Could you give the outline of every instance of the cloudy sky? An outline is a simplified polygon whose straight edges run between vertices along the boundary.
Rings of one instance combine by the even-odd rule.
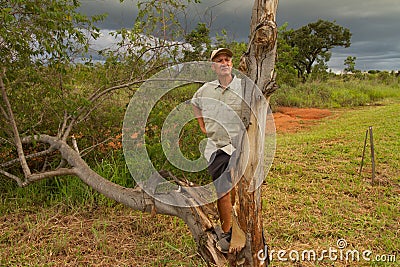
[[[344,69],[344,61],[347,56],[356,56],[356,69],[367,70],[377,69],[382,70],[400,70],[400,0],[338,0],[334,1],[322,0],[280,0],[278,5],[277,20],[278,27],[288,22],[288,28],[296,29],[319,19],[334,21],[338,24],[349,29],[352,35],[350,48],[336,48],[332,50],[332,57],[328,64],[335,72]],[[247,41],[249,30],[251,12],[253,1],[247,0],[202,0],[201,4],[190,6],[187,19],[188,24],[194,25],[199,21],[211,22],[211,29],[218,32],[224,29],[228,30],[228,35],[239,41]],[[105,46],[114,40],[107,35],[108,32],[123,27],[131,27],[137,13],[137,0],[126,0],[122,3],[118,0],[82,0],[81,12],[89,15],[107,13],[108,17],[99,26],[103,29],[104,35],[100,42]]]

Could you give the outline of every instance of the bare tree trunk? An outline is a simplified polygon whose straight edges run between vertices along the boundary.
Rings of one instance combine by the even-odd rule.
[[[264,180],[264,176],[263,167],[259,165],[260,159],[263,160],[264,144],[264,138],[263,134],[266,126],[266,119],[269,98],[272,93],[277,89],[274,70],[275,65],[276,53],[277,27],[275,18],[278,4],[278,0],[256,0],[254,4],[252,12],[250,41],[247,52],[242,57],[239,69],[249,77],[258,87],[266,98],[267,101],[253,92],[252,96],[251,105],[252,113],[250,119],[250,124],[247,130],[249,142],[242,142],[242,146],[240,151],[248,151],[249,155],[241,155],[243,158],[247,156],[248,160],[246,166],[244,166],[245,159],[239,160],[238,173],[244,169],[244,173],[235,188],[237,197],[235,207],[240,228],[245,232],[246,238],[246,244],[244,248],[240,253],[241,257],[240,263],[244,266],[265,266],[268,262],[263,260],[267,257],[260,257],[260,250],[266,254],[263,233],[262,212],[261,189],[259,181]],[[237,259],[235,264],[238,265]]]

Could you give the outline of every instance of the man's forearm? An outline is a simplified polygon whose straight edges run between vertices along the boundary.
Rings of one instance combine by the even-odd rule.
[[[193,107],[194,113],[196,118],[197,118],[198,123],[202,132],[206,134],[207,133],[206,130],[204,120],[202,116],[202,112],[201,111],[198,107],[194,106]]]
[[[197,118],[201,131],[206,134],[207,133],[206,130],[203,118],[201,117],[199,117]]]

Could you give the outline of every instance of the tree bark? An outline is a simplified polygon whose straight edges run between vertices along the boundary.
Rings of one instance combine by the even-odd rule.
[[[266,266],[268,261],[263,259],[267,257],[259,257],[260,252],[267,253],[263,234],[262,211],[261,190],[260,181],[264,180],[264,176],[263,167],[259,165],[260,159],[263,160],[264,144],[264,130],[266,126],[266,120],[269,97],[277,88],[274,69],[275,65],[276,53],[277,28],[276,21],[276,12],[278,4],[278,0],[256,0],[253,7],[252,14],[250,34],[250,39],[247,52],[242,56],[239,69],[250,78],[261,91],[266,98],[261,98],[254,90],[252,94],[250,124],[247,130],[249,142],[242,142],[240,151],[248,151],[248,155],[241,154],[242,159],[239,160],[239,164],[237,168],[239,174],[244,168],[244,173],[235,188],[237,197],[235,207],[240,228],[246,233],[246,245],[240,253],[242,266]],[[244,157],[249,157],[245,167],[244,165],[246,161]]]

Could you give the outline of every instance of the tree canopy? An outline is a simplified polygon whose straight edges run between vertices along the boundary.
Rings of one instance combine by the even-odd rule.
[[[334,22],[319,19],[318,21],[303,26],[296,30],[292,29],[288,30],[284,27],[280,35],[280,46],[285,47],[290,46],[293,50],[291,54],[293,62],[293,66],[297,72],[298,77],[305,79],[307,75],[311,74],[314,64],[323,65],[330,59],[331,53],[331,49],[338,46],[346,47],[350,46],[351,33],[349,29],[343,27]]]
[[[62,61],[77,53],[87,51],[89,44],[88,40],[92,37],[96,38],[99,34],[99,30],[92,23],[104,17],[101,15],[90,18],[75,11],[79,6],[78,1],[69,1],[65,0],[57,1],[46,0],[40,1],[29,0],[25,1],[9,0],[1,0],[0,7],[0,51],[1,65],[6,68],[24,66],[31,62],[48,64],[51,62]]]
[[[354,56],[348,56],[344,61],[344,65],[346,66],[344,70],[346,72],[354,72],[356,71],[355,67],[356,63],[355,60],[356,62],[356,57]]]

